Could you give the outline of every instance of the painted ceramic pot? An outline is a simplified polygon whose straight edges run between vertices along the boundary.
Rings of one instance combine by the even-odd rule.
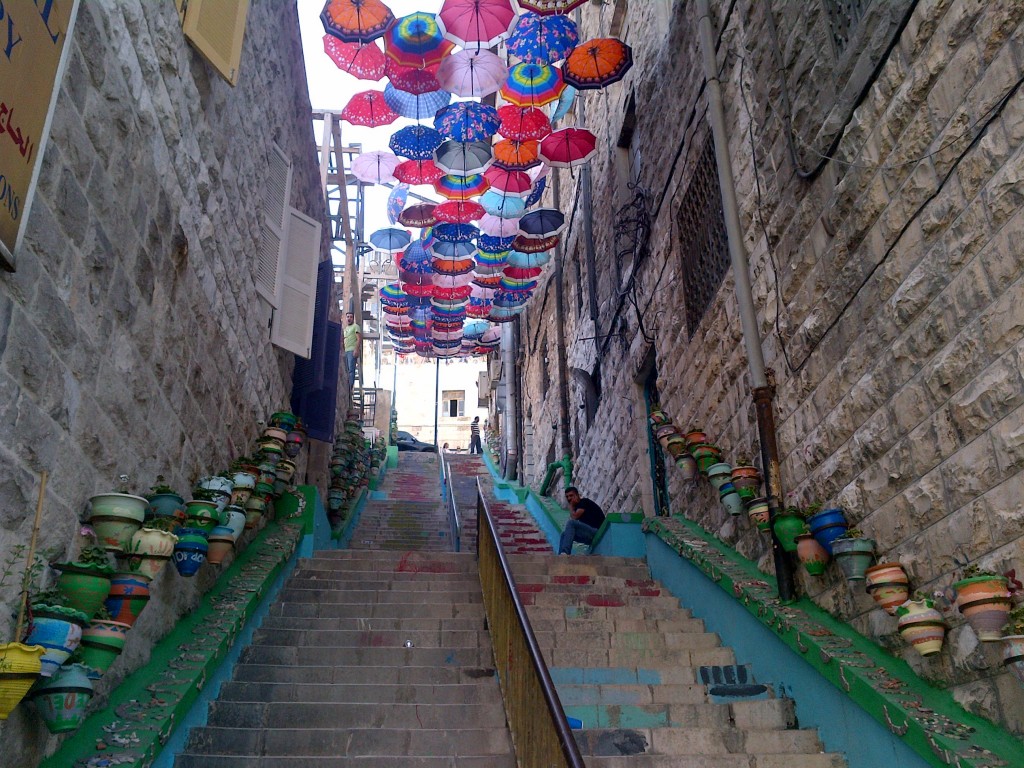
[[[796,536],[797,554],[807,573],[814,576],[820,575],[824,572],[829,560],[828,552],[821,545],[810,533],[804,533]]]
[[[959,581],[954,584],[957,608],[982,642],[996,642],[1002,640],[1002,629],[1012,605],[1006,576],[980,575]]]
[[[90,620],[103,604],[109,592],[114,569],[110,567],[89,563],[57,563],[52,566],[60,572],[57,583],[66,598],[66,605],[84,613]]]
[[[185,500],[180,496],[173,493],[148,495],[149,505],[146,510],[145,525],[151,528],[163,530],[173,533],[185,524]]]
[[[807,523],[809,530],[831,555],[833,554],[832,543],[835,539],[845,534],[849,526],[841,508],[829,508],[809,517]]]
[[[676,467],[681,470],[683,479],[689,481],[695,480],[698,474],[697,462],[689,452],[684,452],[675,459]]]
[[[132,534],[142,526],[149,503],[145,498],[128,494],[116,493],[94,495],[90,500],[91,508],[89,522],[95,531],[101,545],[109,551],[120,551]]]
[[[188,528],[209,533],[219,522],[220,517],[216,502],[203,500],[193,500],[186,503]]]
[[[796,513],[787,511],[782,511],[776,514],[772,522],[772,528],[782,547],[787,552],[797,552],[797,547],[796,537],[806,531],[806,525],[802,516]]]
[[[702,474],[706,474],[709,468],[720,462],[721,456],[721,450],[716,446],[708,444],[700,444],[691,447],[691,451],[697,462],[698,469]]]
[[[225,526],[216,526],[210,534],[208,540],[208,549],[206,553],[206,560],[212,564],[217,565],[222,563],[225,557],[232,552],[234,545],[234,536],[231,529]]]
[[[732,481],[741,497],[745,500],[756,497],[760,491],[761,483],[761,475],[757,468],[749,465],[733,467],[732,472]]]
[[[146,579],[151,580],[156,577],[172,557],[174,545],[177,541],[178,537],[174,534],[164,531],[145,527],[134,533],[127,547],[124,554],[119,560],[123,570],[135,573]]]
[[[692,430],[685,433],[684,436],[687,446],[692,448],[698,445],[707,443],[707,434],[700,430]]]
[[[234,542],[237,541],[245,527],[246,517],[246,513],[244,507],[236,506],[229,506],[225,512],[225,526],[231,531]]]
[[[250,530],[260,527],[263,516],[267,508],[267,502],[265,498],[253,495],[246,504],[246,519],[245,528]]]
[[[731,483],[727,482],[719,489],[720,501],[730,515],[739,515],[743,514],[745,507],[743,500],[735,490]]]
[[[275,427],[279,427],[285,430],[291,429],[295,427],[298,421],[298,417],[293,413],[289,412],[274,412],[269,419],[269,424]]]
[[[88,676],[92,679],[99,679],[109,668],[123,650],[131,625],[115,621],[101,620],[94,620],[83,630],[81,643],[78,653],[81,663],[89,669]]]
[[[17,643],[0,644],[0,720],[5,720],[22,699],[38,678],[41,670],[41,658],[46,650],[42,646]]]
[[[941,613],[935,609],[933,601],[928,598],[917,601],[907,601],[896,608],[898,630],[903,639],[923,656],[931,656],[940,653],[948,626]]]
[[[758,497],[748,500],[746,503],[747,512],[750,519],[760,531],[766,531],[770,530],[770,508],[766,497]]]
[[[716,490],[720,490],[723,485],[727,483],[731,483],[731,477],[732,469],[730,465],[726,463],[719,462],[708,467],[706,473],[709,481]]]
[[[231,495],[230,494],[233,489],[234,485],[233,479],[216,475],[206,477],[201,479],[198,487],[208,490]]]
[[[649,413],[649,423],[652,427],[656,427],[671,423],[671,419],[665,411],[658,407],[652,407]]]
[[[1009,669],[1020,683],[1024,684],[1024,635],[1008,635],[1002,637],[1003,645],[1003,665]]]
[[[54,734],[68,733],[77,730],[85,719],[86,708],[93,695],[93,686],[88,677],[88,670],[81,664],[73,664],[61,669],[47,680],[37,683],[29,695],[48,730]]]
[[[131,627],[150,600],[150,591],[148,581],[133,573],[118,573],[112,578],[110,593],[105,604],[113,620]]]
[[[832,541],[832,555],[848,581],[865,581],[865,573],[874,558],[875,542],[868,538],[839,538]]]
[[[287,438],[288,433],[285,429],[275,426],[269,426],[263,430],[262,438],[274,440],[283,445]]]
[[[277,466],[276,471],[276,479],[288,483],[291,481],[297,466],[293,461],[287,459],[283,459]]]
[[[32,620],[25,644],[44,647],[44,652],[40,660],[41,666],[40,677],[51,677],[78,647],[81,641],[82,631],[88,620],[84,613],[67,607],[38,604],[32,606]]]
[[[896,615],[897,607],[907,601],[909,594],[909,579],[901,564],[897,562],[879,563],[865,570],[866,589],[878,605],[884,609],[889,615]]]
[[[175,545],[173,556],[173,562],[180,575],[187,578],[194,576],[205,561],[208,549],[207,532],[200,529],[187,528],[180,531],[179,540]]]

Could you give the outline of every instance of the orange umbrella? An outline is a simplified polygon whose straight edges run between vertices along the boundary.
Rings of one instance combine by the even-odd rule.
[[[367,43],[381,36],[396,19],[388,7],[380,0],[328,0],[321,13],[321,19],[326,32],[345,42]]]
[[[596,38],[578,45],[568,56],[562,66],[564,82],[579,89],[599,89],[621,80],[632,65],[632,52],[630,46],[615,38]]]
[[[508,170],[525,170],[540,164],[539,151],[539,142],[535,140],[523,141],[518,141],[510,139],[505,139],[496,143],[493,148],[494,166]]]

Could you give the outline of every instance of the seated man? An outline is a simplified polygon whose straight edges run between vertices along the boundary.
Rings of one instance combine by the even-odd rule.
[[[558,554],[571,554],[573,543],[578,542],[589,545],[604,521],[605,516],[602,510],[595,502],[581,497],[577,488],[571,486],[564,491],[570,506],[570,517],[560,538]]]

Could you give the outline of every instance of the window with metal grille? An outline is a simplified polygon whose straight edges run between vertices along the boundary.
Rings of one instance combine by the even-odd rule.
[[[704,145],[678,212],[679,237],[682,260],[683,294],[685,302],[688,338],[692,338],[700,322],[711,303],[730,264],[726,231],[713,144],[709,136]]]
[[[832,37],[838,53],[842,53],[846,48],[872,0],[824,0],[828,13]]]

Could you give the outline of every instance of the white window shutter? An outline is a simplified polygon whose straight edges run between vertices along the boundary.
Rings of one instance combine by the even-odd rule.
[[[294,209],[289,208],[283,257],[280,299],[279,306],[274,315],[270,342],[303,358],[310,358],[313,327],[317,270],[321,246],[321,224]]]
[[[249,0],[190,0],[186,6],[183,29],[186,37],[213,68],[233,86],[237,82],[249,4]]]
[[[257,292],[274,307],[278,307],[281,284],[281,262],[285,239],[285,232],[292,174],[292,168],[288,158],[277,144],[273,142],[268,160],[269,165],[262,206],[263,224],[254,275]]]

